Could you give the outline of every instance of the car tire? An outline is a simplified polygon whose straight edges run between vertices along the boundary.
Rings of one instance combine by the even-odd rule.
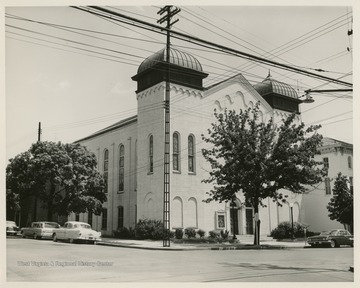
[[[36,233],[33,234],[33,238],[34,240],[38,239],[38,237]]]
[[[21,237],[24,238],[25,238],[25,233],[23,232],[21,232]]]
[[[54,233],[52,237],[54,242],[57,242],[57,237],[55,233]]]
[[[73,244],[74,243],[74,239],[72,238],[70,238],[69,241],[69,243]]]
[[[331,240],[330,243],[330,247],[333,248],[337,247],[337,243],[333,240]]]

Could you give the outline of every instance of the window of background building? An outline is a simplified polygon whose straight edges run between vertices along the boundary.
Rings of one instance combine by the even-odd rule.
[[[105,148],[104,155],[104,182],[105,186],[104,184],[104,190],[106,194],[108,191],[108,169],[109,155],[109,151],[106,149]]]
[[[75,221],[79,221],[80,217],[79,218],[80,215],[79,214],[75,214]]]
[[[123,206],[119,206],[118,209],[118,228],[120,228],[124,227],[124,208]]]
[[[349,182],[350,188],[353,192],[353,177],[349,177]]]
[[[103,208],[102,213],[102,230],[106,230],[107,228],[107,209],[105,208]]]
[[[352,157],[350,156],[348,156],[348,168],[350,168],[351,170],[352,166]]]
[[[195,152],[194,141],[194,137],[193,135],[189,135],[188,138],[188,171],[191,172],[195,172]]]
[[[124,191],[124,145],[120,145],[119,154],[119,191]]]
[[[93,214],[90,210],[90,212],[88,212],[88,223],[91,227],[92,225],[92,220]]]
[[[327,177],[325,179],[325,189],[326,195],[330,195],[331,193],[330,179],[331,178]]]
[[[329,168],[329,161],[328,157],[324,157],[326,158],[323,158],[323,164],[325,168]]]
[[[149,140],[149,172],[152,173],[153,173],[153,137],[154,136],[150,135]]]
[[[180,147],[179,138],[179,134],[175,132],[174,134],[173,132],[173,170],[179,171],[180,169],[179,164],[180,166],[179,160],[180,162]]]

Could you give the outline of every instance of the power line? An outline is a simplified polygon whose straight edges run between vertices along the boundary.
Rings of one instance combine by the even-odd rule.
[[[173,37],[181,40],[190,42],[194,41],[198,44],[207,45],[207,47],[220,51],[224,51],[238,57],[244,58],[248,60],[257,62],[262,63],[298,73],[304,75],[315,78],[347,86],[352,86],[352,84],[344,81],[340,81],[332,78],[295,68],[288,65],[279,63],[256,56],[230,48],[205,40],[182,33],[175,31],[171,31]],[[163,31],[167,31],[168,29],[140,20],[131,17],[106,9],[96,6],[90,6],[86,9],[78,7],[73,7],[85,12],[97,15],[101,15],[102,17],[109,18],[113,19],[113,16],[119,17],[133,22],[131,23],[127,22],[127,24],[132,25],[139,27],[142,25],[148,26],[142,28],[149,30],[159,33],[163,33]],[[126,22],[122,20],[116,19],[115,21]],[[100,14],[100,12],[105,13],[107,14]]]

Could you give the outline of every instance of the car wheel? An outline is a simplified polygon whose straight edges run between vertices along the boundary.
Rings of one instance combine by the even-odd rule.
[[[36,239],[34,240],[38,239],[37,234],[35,232],[33,235],[33,239]]]
[[[54,232],[52,239],[53,237],[53,241],[56,242],[57,242],[57,237],[55,233]]]
[[[25,238],[25,233],[23,232],[21,232],[21,237],[24,238]]]
[[[330,243],[330,247],[333,248],[337,247],[337,243],[333,240],[331,240]]]
[[[72,238],[70,238],[69,241],[72,245],[74,243],[74,239]]]

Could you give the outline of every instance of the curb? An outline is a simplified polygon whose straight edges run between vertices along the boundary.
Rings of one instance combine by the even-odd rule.
[[[193,247],[189,248],[167,247],[155,247],[137,246],[133,246],[125,244],[118,243],[104,242],[97,242],[97,245],[126,248],[136,249],[151,250],[174,251],[184,251],[207,250],[217,251],[232,250],[272,250],[295,249],[302,249],[307,247],[282,246],[268,245],[253,246],[253,245],[236,246],[224,247]]]

